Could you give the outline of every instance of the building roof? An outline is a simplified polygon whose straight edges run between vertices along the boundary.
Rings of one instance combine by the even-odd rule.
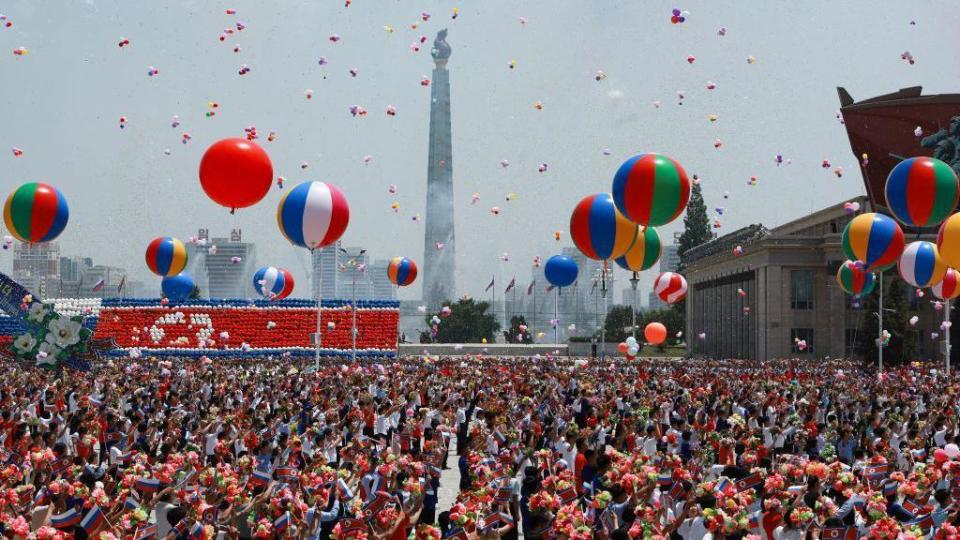
[[[865,196],[859,196],[849,200],[835,204],[770,229],[761,224],[753,224],[716,238],[692,249],[683,255],[682,260],[687,264],[721,253],[729,253],[738,245],[743,247],[761,240],[803,236],[822,237],[824,233],[816,228],[847,213],[843,206],[848,202],[855,202],[859,204],[861,211],[865,210],[869,199]]]

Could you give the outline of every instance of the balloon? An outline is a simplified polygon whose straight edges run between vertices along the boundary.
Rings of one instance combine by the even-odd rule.
[[[628,345],[624,342],[622,342],[617,345],[618,352],[622,353],[626,353],[628,349]]]
[[[658,322],[651,322],[644,328],[644,335],[647,342],[653,345],[658,345],[664,342],[667,336],[667,330],[665,326]]]
[[[578,268],[574,259],[568,256],[562,255],[555,255],[549,258],[544,267],[544,272],[546,280],[552,285],[556,287],[564,287],[572,285],[576,281],[578,274]]]
[[[685,209],[690,195],[690,182],[682,166],[672,158],[654,153],[647,153],[632,157],[624,162],[615,174],[613,181],[612,194],[617,208],[630,220],[641,225],[650,226],[659,226],[669,223],[678,217]]]
[[[201,185],[207,196],[217,203],[232,210],[251,206],[257,203],[268,193],[273,182],[273,168],[268,154],[257,144],[244,138],[227,138],[216,142],[207,149],[201,160],[199,171]]]
[[[625,342],[626,342],[628,346],[632,346],[637,344],[638,343],[635,337],[631,335],[626,338]]]
[[[902,223],[909,226],[924,227],[938,225],[956,209],[960,192],[957,176],[951,166],[936,158],[922,156],[907,159],[900,162],[891,170],[887,178],[885,190],[887,204],[894,217]]]
[[[24,242],[45,242],[53,240],[61,234],[67,225],[69,214],[69,210],[65,197],[55,188],[45,183],[32,182],[23,184],[8,196],[4,209],[5,224],[11,235]]]
[[[282,268],[265,266],[257,270],[253,277],[253,285],[258,294],[272,300],[279,300],[288,297],[294,289],[295,283],[292,274],[287,270]]]
[[[874,288],[876,283],[875,274],[864,271],[858,264],[851,261],[845,261],[839,268],[837,274],[837,281],[841,289],[850,294],[858,297],[870,294]]]
[[[949,459],[956,459],[960,454],[960,447],[956,444],[950,443],[944,446],[944,451]]]
[[[672,272],[665,272],[658,275],[654,282],[654,291],[660,299],[668,304],[674,304],[684,299],[687,292],[687,283],[684,277],[680,274]]]
[[[186,266],[188,258],[186,247],[180,240],[170,237],[159,237],[151,241],[147,248],[145,255],[146,264],[151,271],[160,276],[170,277],[181,273]]]
[[[945,450],[938,447],[933,453],[934,460],[937,464],[941,464],[947,461],[949,457]]]
[[[903,233],[896,221],[885,215],[874,213],[865,213],[857,216],[848,223],[842,234],[842,249],[850,260],[858,260],[865,264],[867,270],[882,269],[888,268],[895,263],[902,252],[905,242]]]
[[[955,213],[944,221],[939,230],[936,243],[941,257],[946,264],[952,268],[960,268],[960,213]]]
[[[193,278],[188,272],[182,272],[176,275],[164,277],[161,282],[161,286],[164,297],[173,302],[181,302],[187,299],[192,293],[195,287],[195,283]]]
[[[907,245],[900,258],[898,265],[899,274],[906,282],[915,287],[924,288],[939,283],[943,278],[947,268],[940,256],[936,245],[930,242],[922,241],[916,241]]]
[[[636,344],[630,345],[628,346],[627,351],[627,355],[631,357],[635,356],[639,352],[640,348],[639,344],[634,343]]]
[[[931,290],[936,297],[942,300],[948,300],[956,298],[960,295],[960,274],[952,268],[947,268],[943,279],[938,283],[931,286]]]
[[[333,185],[315,181],[301,183],[285,194],[278,205],[277,218],[281,233],[294,245],[311,249],[324,247],[337,241],[347,228],[349,221],[349,207],[343,194]]]
[[[638,272],[646,270],[652,267],[657,261],[661,255],[661,241],[658,233],[651,227],[638,226],[638,232],[637,237],[633,244],[624,255],[614,260],[618,265],[626,270],[634,272]]]
[[[416,264],[410,259],[405,257],[395,257],[389,263],[387,269],[387,275],[389,280],[396,285],[401,286],[407,286],[411,284],[415,281],[418,272]]]
[[[583,198],[575,208],[570,219],[571,236],[577,248],[588,258],[599,260],[605,260],[618,257],[626,253],[637,237],[637,227],[618,211],[610,194],[600,193]]]

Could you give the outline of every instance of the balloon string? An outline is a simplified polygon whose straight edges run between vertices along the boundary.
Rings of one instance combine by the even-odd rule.
[[[235,208],[231,208],[230,213],[231,215],[235,215],[235,210],[236,210]]]

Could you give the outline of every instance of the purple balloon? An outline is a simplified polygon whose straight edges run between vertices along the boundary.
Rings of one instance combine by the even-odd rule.
[[[681,11],[679,8],[675,8],[672,10],[672,14],[679,17],[681,13]]]

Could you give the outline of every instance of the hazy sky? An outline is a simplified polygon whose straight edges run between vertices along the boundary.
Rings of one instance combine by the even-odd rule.
[[[708,209],[723,206],[721,235],[753,222],[772,226],[864,192],[844,131],[834,116],[839,106],[835,86],[845,86],[857,100],[919,84],[928,93],[957,92],[960,81],[960,52],[956,39],[960,6],[952,1],[669,2],[594,0],[485,0],[463,1],[355,0],[345,9],[343,1],[192,1],[24,0],[0,3],[13,28],[0,28],[0,181],[5,194],[25,181],[47,181],[63,190],[72,212],[61,246],[65,255],[92,255],[97,262],[127,267],[149,283],[158,283],[142,263],[145,246],[156,235],[187,237],[203,226],[220,236],[237,226],[257,245],[260,263],[290,267],[299,281],[294,295],[309,295],[305,252],[288,244],[277,229],[275,214],[281,191],[274,188],[260,204],[232,215],[205,197],[197,178],[198,161],[209,144],[255,125],[279,175],[286,177],[288,188],[303,180],[324,180],[343,188],[353,214],[344,242],[366,247],[375,258],[403,255],[422,261],[424,227],[410,216],[424,213],[430,90],[419,83],[433,69],[429,48],[438,29],[449,28],[457,249],[458,291],[479,294],[495,270],[526,284],[535,254],[547,258],[569,242],[568,215],[581,196],[608,190],[618,164],[635,153],[655,151],[670,155],[701,178]],[[674,5],[690,12],[685,23],[672,26],[668,18]],[[683,226],[680,219],[660,230],[667,242]],[[217,36],[240,21],[247,26],[220,43]],[[844,169],[842,179],[820,166],[824,158]],[[350,117],[351,104],[369,110],[365,118]],[[205,118],[210,100],[220,104],[215,117]],[[418,53],[409,46],[423,35],[428,39]],[[906,50],[917,60],[912,66],[899,58]],[[640,283],[647,291],[655,275],[648,273]],[[22,45],[30,54],[18,57],[10,51]],[[775,166],[778,152],[793,164]],[[419,298],[419,282],[404,297]],[[398,109],[395,118],[384,114],[388,104]],[[171,116],[180,116],[181,126],[171,129]],[[23,148],[24,156],[14,158],[11,147]],[[277,130],[277,141],[265,141],[270,130]],[[126,129],[118,129],[120,115],[128,118]],[[242,63],[253,71],[238,76]],[[608,77],[596,82],[597,69]],[[193,139],[181,145],[184,131]]]

